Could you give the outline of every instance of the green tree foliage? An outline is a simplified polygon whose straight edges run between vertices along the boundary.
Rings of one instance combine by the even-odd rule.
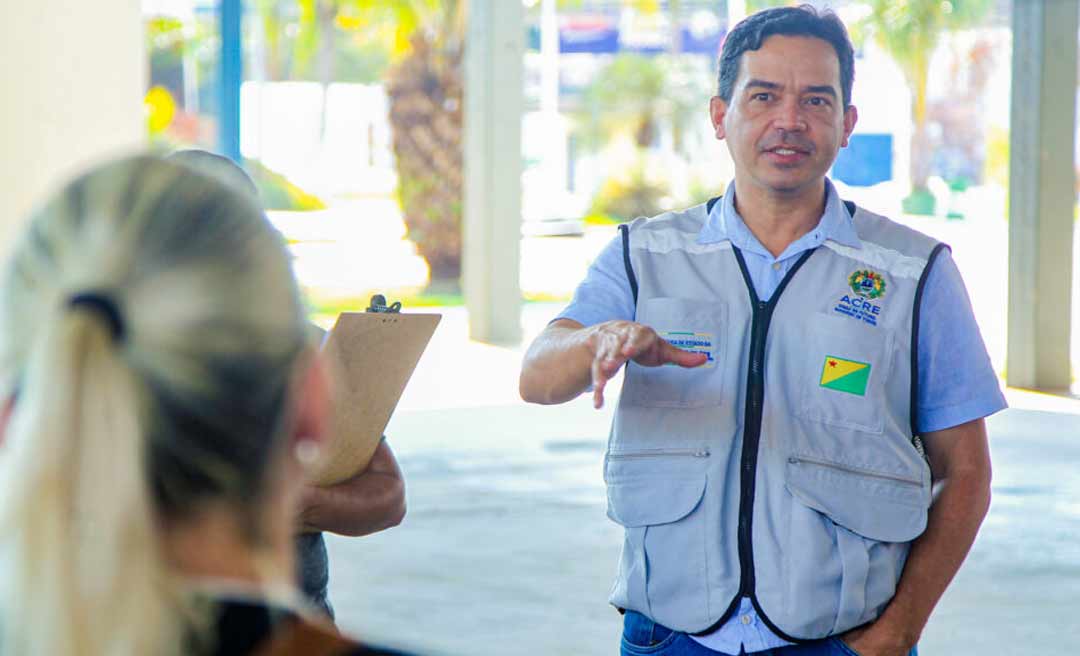
[[[465,27],[464,0],[300,0],[299,56],[302,61],[314,59],[321,80],[327,85],[336,75],[329,34],[343,32],[383,50],[387,55],[386,87],[389,98],[393,148],[399,181],[398,192],[409,236],[430,266],[432,281],[455,281],[460,277],[461,257],[463,90],[462,58]]]
[[[631,135],[637,146],[643,148],[651,146],[658,130],[657,121],[674,109],[668,101],[669,77],[665,68],[658,58],[632,54],[619,54],[599,73],[583,94],[584,109],[578,121],[584,127],[585,145],[594,148],[602,146],[622,134]]]
[[[392,39],[387,39],[388,27],[360,17],[351,5],[339,0],[323,3],[318,0],[249,0],[254,18],[257,22],[260,42],[259,59],[256,63],[267,80],[312,80],[327,84],[334,82],[376,83],[381,80],[390,64],[393,47]]]
[[[792,6],[800,4],[791,0],[746,0],[746,8],[749,13],[755,12],[770,8],[781,6]]]
[[[337,78],[340,68],[332,55],[343,34],[386,52],[389,64],[385,78],[390,104],[392,138],[399,183],[398,191],[409,235],[431,268],[432,280],[456,280],[460,277],[461,257],[463,86],[462,58],[465,34],[465,0],[297,0],[291,11],[297,25],[293,67],[316,69],[316,77],[325,84]],[[265,9],[264,20],[279,21],[290,19],[281,10],[282,0],[255,0]],[[654,12],[660,9],[660,0],[622,0],[624,4],[640,11]],[[559,0],[559,9],[571,9],[582,6],[582,0]],[[264,26],[267,38],[284,32]]]
[[[465,27],[465,0],[300,0],[306,7],[301,32],[329,24],[330,9],[335,24],[371,42],[381,44],[390,54],[390,66],[386,78],[395,162],[399,180],[398,191],[409,236],[430,266],[433,281],[455,281],[460,277],[463,174],[463,54]],[[623,0],[641,10],[656,11],[658,0]],[[580,4],[580,0],[560,0],[562,9]]]
[[[974,27],[985,17],[993,4],[993,0],[868,0],[872,11],[863,26],[900,67],[912,93],[911,115],[914,128],[912,139],[910,177],[914,195],[925,194],[931,158],[926,130],[927,100],[927,87],[930,60],[943,33]]]

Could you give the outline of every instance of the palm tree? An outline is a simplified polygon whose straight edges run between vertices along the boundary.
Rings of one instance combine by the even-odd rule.
[[[902,71],[912,92],[911,113],[913,128],[910,162],[911,195],[904,201],[906,211],[932,212],[932,197],[927,188],[932,162],[927,129],[927,87],[929,62],[943,32],[969,28],[978,23],[986,14],[993,0],[870,0],[871,10],[865,25],[872,33],[876,41],[896,62]]]
[[[461,273],[463,185],[463,98],[464,90],[463,53],[465,29],[464,4],[461,0],[429,0],[425,2],[387,2],[397,6],[398,21],[412,28],[408,36],[408,46],[389,72],[387,83],[393,146],[399,182],[398,188],[409,236],[430,266],[432,281],[458,281]]]
[[[398,176],[398,190],[408,234],[430,266],[432,281],[459,281],[461,270],[461,226],[463,183],[463,54],[465,35],[465,0],[301,0],[301,35],[319,33],[337,28],[363,32],[365,36],[385,42],[393,55],[386,86],[389,98],[392,144]],[[657,0],[621,0],[625,5],[647,11],[657,11]],[[332,57],[323,56],[326,66],[318,66],[325,84],[333,78]],[[559,7],[578,7],[582,0],[559,0]]]
[[[296,0],[299,10],[296,57],[298,67],[312,62],[324,92],[321,126],[325,130],[325,91],[335,77],[334,63],[339,31],[354,33],[371,42],[381,43],[392,56],[386,86],[389,99],[393,150],[399,181],[398,192],[409,236],[429,265],[432,280],[456,281],[460,277],[461,254],[463,83],[464,0]]]

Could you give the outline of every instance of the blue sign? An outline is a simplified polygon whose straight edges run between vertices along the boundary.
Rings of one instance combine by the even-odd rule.
[[[664,54],[670,50],[667,45],[639,45],[628,43],[615,22],[604,24],[595,24],[559,27],[559,44],[560,54],[614,54],[622,52],[645,54]],[[721,29],[714,32],[701,33],[684,26],[681,30],[681,53],[696,54],[714,57],[718,56],[725,31]],[[540,50],[540,29],[536,26],[529,26],[527,40],[528,47],[533,50]]]
[[[850,186],[869,186],[893,179],[892,141],[894,137],[890,134],[874,134],[865,133],[851,135],[847,147],[840,150],[832,169],[831,177]]]
[[[560,53],[565,54],[592,53],[596,54],[607,53],[613,53],[619,51],[619,31],[617,27],[594,29],[568,29],[564,28],[559,30],[559,41]]]

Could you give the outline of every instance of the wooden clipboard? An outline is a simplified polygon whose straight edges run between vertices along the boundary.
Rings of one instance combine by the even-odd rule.
[[[424,350],[441,318],[438,314],[403,314],[395,312],[341,313],[321,348],[330,373],[334,409],[331,423],[331,433],[320,464],[309,478],[316,485],[329,486],[350,478],[367,466],[379,443],[391,415]]]

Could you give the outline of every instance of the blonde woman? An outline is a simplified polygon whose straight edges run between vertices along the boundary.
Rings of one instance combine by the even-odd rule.
[[[108,163],[75,180],[37,212],[15,250],[0,287],[0,595],[0,654],[127,655],[162,654],[384,654],[341,638],[310,616],[292,584],[294,531],[305,466],[323,437],[327,414],[326,379],[306,336],[307,325],[284,247],[255,204],[242,193],[182,165],[144,156]]]

